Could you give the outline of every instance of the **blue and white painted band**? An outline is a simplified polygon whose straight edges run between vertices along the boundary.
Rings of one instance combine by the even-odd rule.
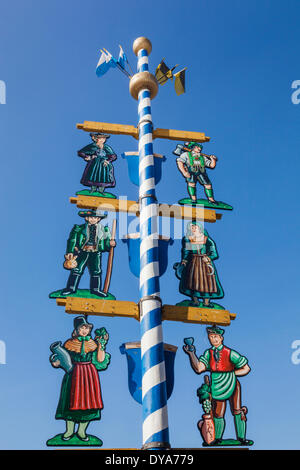
[[[143,343],[141,343],[141,355],[142,359],[143,357],[146,352],[147,351],[158,343],[161,343],[163,340],[162,329],[161,325],[157,325],[144,333],[142,337],[143,339]],[[143,312],[144,319],[148,312]],[[153,309],[157,308],[158,307],[154,306]],[[151,301],[149,302],[153,302],[155,301]]]
[[[147,134],[142,135],[140,139],[138,148],[140,149],[145,146],[145,145],[151,143],[152,145],[152,137],[151,133],[147,133]],[[146,157],[147,156],[143,157],[146,158]]]
[[[152,203],[147,206],[147,210],[146,211],[143,207],[140,213],[140,226],[144,225],[146,221],[150,218],[157,216],[158,212],[158,207],[156,203]],[[153,233],[151,234],[147,234],[150,235],[156,235]],[[142,192],[140,195],[144,195]]]
[[[146,108],[149,110],[151,110],[151,100],[149,96],[141,98],[141,99],[138,105],[138,114],[143,113]]]
[[[162,327],[161,323],[159,324],[158,322],[161,318],[161,311],[160,309],[161,307],[159,303],[152,311],[151,313],[142,315],[143,311],[141,309],[141,325],[143,328],[142,339],[144,335],[148,330],[151,330],[157,327]],[[153,331],[152,335],[148,336],[151,337],[157,335],[158,340],[158,344],[162,342],[162,334],[159,330]],[[145,344],[146,345],[141,345],[142,350],[143,348],[144,354],[145,354],[147,350],[147,345]],[[149,301],[144,301],[143,304],[147,302]],[[157,361],[157,363],[159,362],[161,361]]]
[[[161,431],[168,427],[168,417],[167,406],[162,407],[164,408],[159,409],[155,412],[147,416],[143,423],[143,442],[145,443],[152,435]]]
[[[140,286],[142,289],[143,284],[144,284],[152,278],[160,276],[159,275],[159,265],[158,261],[157,261],[150,263],[145,266],[141,269],[140,276]]]
[[[142,71],[144,71],[139,69],[143,69],[141,68],[146,64],[148,65],[149,64],[149,60],[147,56],[144,56],[140,58],[138,64],[139,70]]]
[[[166,379],[165,365],[162,361],[161,363],[155,365],[146,371],[142,379],[142,398],[145,398],[144,397],[149,390],[153,387],[165,381]]]
[[[155,179],[156,178],[152,177],[147,179],[140,185],[140,190],[139,192],[140,196],[141,196],[145,195],[148,191],[153,190],[155,187]],[[147,208],[149,207],[148,205]],[[151,205],[153,205],[152,203]],[[157,211],[156,212],[157,214]]]
[[[140,175],[144,172],[147,167],[155,165],[154,164],[154,157],[153,155],[149,155],[145,158],[142,158],[140,163],[139,170],[139,175]]]
[[[148,250],[159,247],[158,246],[158,237],[156,233],[154,234],[152,234],[143,239],[140,245],[140,258],[142,258],[147,251]]]

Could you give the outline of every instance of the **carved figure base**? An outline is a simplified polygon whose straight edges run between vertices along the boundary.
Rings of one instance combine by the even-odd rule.
[[[89,439],[88,441],[84,441],[82,440],[75,434],[68,440],[64,440],[62,439],[63,433],[57,435],[52,438],[49,439],[46,443],[47,446],[53,446],[57,447],[64,446],[74,446],[79,447],[86,446],[101,447],[103,444],[102,440],[97,437],[96,436],[87,434],[87,436]]]
[[[234,439],[220,439],[222,440],[218,440],[218,442],[213,442],[210,444],[208,444],[205,442],[204,441],[202,445],[205,447],[216,447],[231,446],[235,447],[240,446],[245,447],[252,446],[254,443],[254,441],[248,439],[244,445],[241,441]]]
[[[213,203],[206,199],[198,199],[194,201],[190,198],[184,198],[180,200],[177,202],[181,205],[190,205],[197,206],[199,205],[208,208],[220,209],[227,210],[232,210],[233,208],[232,206],[228,204],[221,201],[217,201]]]
[[[62,290],[64,289],[59,289],[59,290],[52,292],[49,294],[49,298],[54,298],[52,299],[60,298],[73,297],[84,298],[88,298],[106,300],[116,300],[116,297],[112,294],[108,292],[106,297],[104,297],[96,295],[91,293],[89,289],[78,289],[75,293],[67,295],[62,295]]]
[[[219,304],[212,302],[209,303],[209,305],[204,305],[204,303],[200,301],[198,305],[195,304],[193,300],[185,300],[175,304],[177,305],[175,306],[184,306],[200,308],[206,308],[220,310],[225,310],[225,308]]]
[[[87,189],[87,190],[76,191],[76,195],[81,195],[95,197],[100,197],[107,198],[116,199],[116,197],[114,194],[107,192],[103,192],[97,191],[91,192],[91,191]]]

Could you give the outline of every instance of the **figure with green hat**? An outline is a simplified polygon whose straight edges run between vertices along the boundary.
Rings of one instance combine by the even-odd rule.
[[[90,209],[91,210],[79,211],[79,216],[85,219],[85,223],[81,225],[74,225],[67,242],[67,248],[65,256],[64,268],[70,270],[70,274],[68,280],[66,288],[61,291],[59,295],[66,296],[76,294],[80,280],[86,268],[88,268],[90,276],[90,294],[102,297],[106,297],[109,295],[101,289],[102,259],[102,253],[111,251],[116,245],[114,233],[112,237],[109,227],[101,225],[101,220],[108,216],[106,213],[102,213],[98,210]],[[49,295],[54,297],[55,293]],[[110,265],[110,275],[112,267]]]
[[[210,411],[207,407],[207,402],[211,399],[211,410],[213,418],[214,428],[214,437],[213,441],[204,441],[203,445],[222,446],[228,445],[231,446],[249,446],[253,444],[253,441],[246,439],[246,420],[247,408],[241,404],[241,386],[238,378],[247,375],[251,370],[248,364],[248,359],[234,350],[229,348],[223,344],[224,338],[224,329],[214,325],[207,328],[208,339],[210,343],[211,347],[204,352],[199,358],[196,355],[196,350],[193,344],[193,338],[188,338],[183,347],[184,352],[189,356],[191,366],[196,373],[200,374],[206,371],[210,371],[211,378],[211,382],[209,386],[205,382],[197,391],[200,403],[204,404],[206,413]],[[225,414],[227,401],[229,401],[231,412],[234,417],[236,435],[236,439],[223,439],[223,435],[225,427]],[[202,423],[199,421],[198,426],[201,432]]]
[[[70,357],[71,368],[65,369],[65,374],[62,383],[59,401],[55,417],[66,421],[66,431],[48,440],[47,446],[58,446],[62,445],[73,446],[91,445],[98,446],[102,446],[102,441],[95,436],[87,435],[86,431],[88,426],[91,421],[101,419],[101,411],[103,408],[103,403],[98,372],[108,369],[110,361],[110,354],[106,352],[106,345],[108,341],[109,335],[104,327],[96,330],[94,340],[91,336],[93,325],[89,323],[84,315],[74,318],[74,329],[71,338],[66,341],[61,349]],[[56,368],[63,368],[64,363],[61,351],[60,355],[54,355],[50,356],[51,365]],[[75,433],[76,423],[78,427]]]
[[[207,168],[212,169],[216,168],[217,158],[215,155],[209,155],[202,153],[203,145],[197,142],[191,141],[193,142],[185,142],[185,145],[177,144],[176,148],[173,152],[177,157],[176,161],[178,169],[186,180],[189,198],[184,198],[179,201],[180,204],[196,204],[203,205],[207,207],[213,207],[231,210],[232,206],[214,199],[214,196],[212,184],[206,170]],[[197,199],[196,188],[197,182],[204,187],[205,194],[207,199]]]
[[[218,254],[216,245],[201,223],[196,221],[192,221],[187,224],[186,233],[182,240],[181,259],[181,263],[175,263],[173,267],[177,276],[180,280],[179,288],[179,292],[192,298],[189,300],[185,300],[177,305],[224,309],[221,305],[212,302],[213,299],[223,298],[224,294],[223,289],[220,283],[214,262],[218,258]]]
[[[112,162],[116,160],[117,156],[114,151],[106,142],[110,135],[97,132],[95,133],[90,133],[93,142],[78,151],[78,156],[84,159],[87,163],[81,179],[81,184],[90,188],[90,190],[79,191],[75,194],[79,194],[114,198],[116,197],[112,194],[104,191],[109,187],[115,187],[116,182],[115,181],[114,170]]]

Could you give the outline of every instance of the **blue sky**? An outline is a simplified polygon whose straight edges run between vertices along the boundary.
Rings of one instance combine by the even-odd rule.
[[[0,449],[43,449],[48,438],[63,430],[65,424],[54,419],[63,372],[52,369],[48,360],[52,341],[68,339],[72,331],[72,317],[48,298],[48,293],[65,285],[67,273],[62,267],[67,236],[74,223],[79,223],[76,207],[67,200],[79,189],[84,164],[76,155],[77,150],[89,143],[89,135],[76,129],[76,123],[89,120],[137,125],[137,104],[129,95],[127,78],[115,69],[98,79],[95,70],[100,48],[105,47],[114,54],[118,54],[118,44],[122,44],[132,67],[137,66],[131,43],[139,36],[147,36],[153,42],[149,65],[152,72],[163,56],[169,66],[177,63],[187,67],[187,94],[177,97],[171,84],[161,87],[152,105],[154,127],[202,131],[212,138],[203,151],[218,155],[218,165],[211,174],[216,198],[234,205],[234,212],[224,212],[222,220],[205,227],[217,245],[220,257],[216,264],[225,295],[222,304],[238,316],[225,333],[225,343],[248,357],[252,372],[242,379],[243,403],[249,408],[247,436],[255,440],[255,449],[300,449],[299,406],[300,367],[291,362],[292,342],[300,338],[298,297],[299,227],[299,106],[292,103],[292,82],[300,78],[297,45],[300,39],[299,20],[300,6],[298,1],[191,1],[104,1],[12,0],[0,6],[0,80],[5,81],[7,89],[6,105],[0,105],[0,135],[2,162],[1,286],[2,294],[0,339],[7,344],[7,365],[0,365]],[[90,424],[89,431],[102,438],[106,448],[139,448],[141,444],[142,409],[130,396],[127,384],[127,364],[119,349],[122,342],[139,340],[139,323],[130,319],[94,317],[95,326],[105,326],[110,334],[108,349],[112,356],[111,366],[100,377],[103,392],[104,408],[102,421]],[[175,363],[175,386],[169,405],[170,440],[174,447],[200,447],[202,443],[196,424],[202,414],[195,391],[203,379],[193,373],[181,348],[185,336],[194,336],[198,354],[208,347],[204,326],[172,322],[164,322],[164,341],[179,346]],[[185,184],[176,168],[174,150],[176,142],[155,140],[154,151],[167,156],[157,194],[160,202],[174,203],[185,196]],[[129,271],[127,247],[120,241],[117,246],[111,289],[119,300],[138,301],[138,282]],[[115,165],[117,184],[114,193],[136,201],[138,189],[130,183],[125,161],[120,158],[121,152],[137,150],[137,142],[130,137],[114,136],[109,142],[119,157]],[[161,279],[161,293],[164,303],[173,304],[183,299],[172,266],[180,258],[180,240],[169,248],[169,269]],[[226,438],[233,434],[232,417],[227,414]]]

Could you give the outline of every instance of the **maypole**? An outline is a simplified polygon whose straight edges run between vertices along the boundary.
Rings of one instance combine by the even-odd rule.
[[[148,39],[141,37],[136,39],[133,45],[133,49],[138,58],[137,74],[133,76],[130,82],[130,91],[132,96],[138,100],[139,128],[139,191],[140,213],[140,318],[141,340],[142,376],[143,435],[143,448],[170,448],[169,439],[165,366],[162,327],[162,316],[159,281],[159,261],[157,224],[158,220],[158,207],[155,192],[155,174],[152,139],[153,128],[151,110],[151,100],[157,95],[158,87],[155,77],[149,73],[148,58],[152,48],[151,43]]]

